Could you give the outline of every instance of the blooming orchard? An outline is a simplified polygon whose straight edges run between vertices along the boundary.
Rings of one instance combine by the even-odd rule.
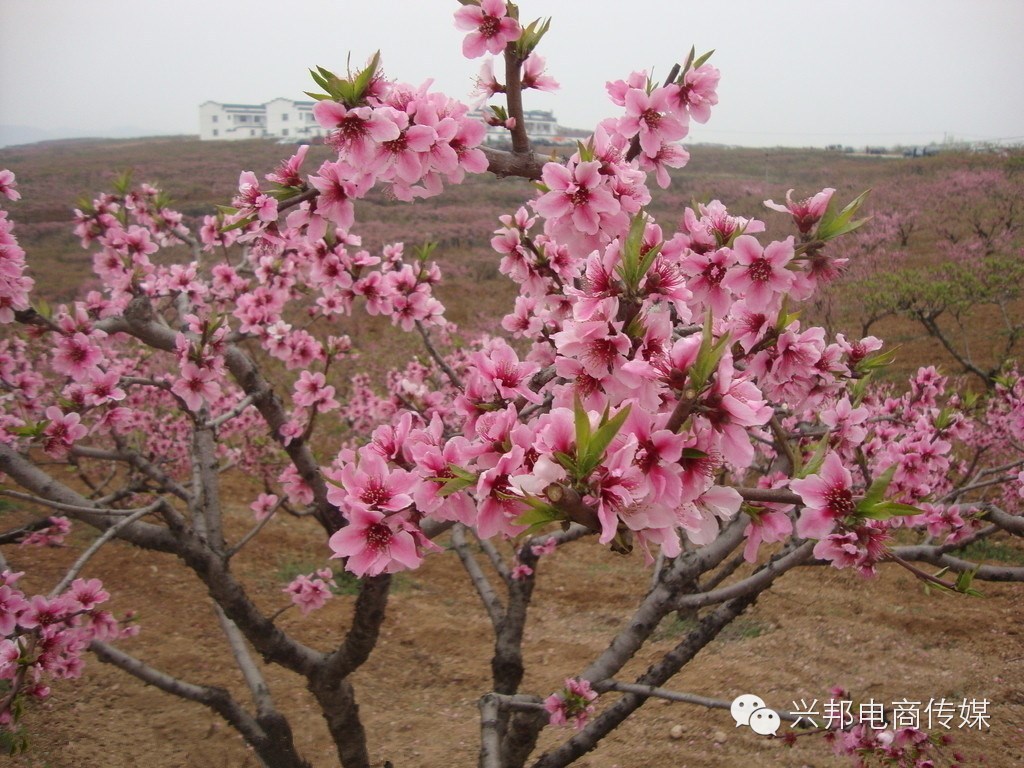
[[[544,725],[572,721],[579,732],[535,764],[563,766],[591,748],[675,672],[668,661],[605,710],[596,696],[621,689],[612,678],[670,609],[713,605],[704,644],[783,572],[816,560],[869,575],[885,560],[901,563],[935,585],[966,593],[972,577],[1021,579],[1020,568],[997,574],[948,555],[957,546],[1003,529],[1020,534],[1024,383],[1011,369],[985,402],[967,402],[932,368],[917,372],[905,393],[874,384],[888,357],[878,338],[832,337],[800,316],[800,305],[844,271],[831,242],[858,228],[861,198],[841,208],[828,188],[801,202],[765,203],[791,218],[780,239],[768,240],[764,221],[732,214],[720,200],[704,201],[663,222],[647,213],[650,180],[665,188],[689,157],[677,142],[717,104],[718,69],[693,53],[661,84],[639,71],[606,86],[615,110],[569,157],[544,163],[531,153],[522,121],[521,91],[556,87],[536,52],[549,22],[521,25],[518,7],[501,0],[464,0],[455,17],[466,56],[503,55],[505,83],[485,64],[478,93],[507,98],[487,116],[510,131],[511,154],[482,148],[486,127],[468,106],[441,93],[383,78],[377,57],[345,79],[318,67],[315,116],[336,156],[315,168],[305,168],[306,146],[263,177],[243,171],[232,204],[202,221],[195,236],[156,188],[125,184],[76,212],[76,230],[103,288],[51,311],[32,301],[33,283],[6,212],[0,213],[0,319],[13,327],[0,343],[0,461],[9,495],[59,512],[141,547],[175,553],[204,583],[224,617],[239,666],[253,679],[250,650],[307,677],[346,767],[370,760],[348,676],[373,649],[387,594],[387,574],[418,567],[429,553],[455,548],[496,624],[495,691],[483,697],[482,764],[523,765]],[[538,194],[500,219],[491,241],[502,272],[520,286],[499,334],[450,344],[456,333],[433,289],[443,277],[431,246],[364,249],[358,233],[359,200],[379,186],[401,202],[441,194],[445,186],[486,171],[535,179]],[[22,594],[7,570],[0,588],[0,664],[7,727],[15,698],[45,695],[44,678],[77,675],[85,647],[147,681],[211,707],[236,727],[269,765],[300,765],[287,720],[246,713],[239,703],[155,671],[105,642],[127,633],[96,608],[108,595],[96,580],[72,580],[49,598]],[[596,660],[548,698],[520,693],[522,624],[540,558],[590,533],[619,553],[638,548],[661,574],[635,622]],[[329,552],[364,582],[351,633],[342,648],[320,654],[292,639],[254,606],[228,565],[232,556],[279,513],[308,513],[320,523]],[[351,341],[337,329],[340,318],[363,310],[421,336],[429,357],[391,375],[387,393],[376,394],[351,372]],[[225,537],[217,475],[229,463],[254,476],[253,531],[239,542]],[[91,493],[54,481],[39,465],[43,460],[123,468],[124,488]],[[682,583],[718,566],[735,548],[752,568],[720,589],[683,596]],[[326,569],[298,577],[285,591],[304,614],[327,603],[333,573]],[[465,542],[467,533],[481,539],[510,598],[504,607]],[[329,449],[317,427],[341,422],[359,429]],[[927,533],[930,544],[900,550],[893,537],[899,529]],[[927,734],[878,738],[879,750],[910,740],[925,761]],[[920,571],[910,560],[932,562],[962,574],[955,582]],[[169,263],[155,254],[184,244],[191,260]],[[516,552],[509,566],[489,539],[508,539]],[[14,175],[2,172],[0,192],[17,201]]]

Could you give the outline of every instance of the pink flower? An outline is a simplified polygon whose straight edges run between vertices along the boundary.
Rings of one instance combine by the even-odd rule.
[[[56,349],[53,355],[52,366],[55,371],[68,376],[77,381],[81,381],[99,374],[97,366],[103,359],[103,355],[99,348],[94,345],[86,334],[79,332],[72,335],[62,335],[57,338]]]
[[[335,389],[332,385],[327,385],[323,372],[312,373],[303,370],[295,384],[295,393],[293,399],[296,405],[307,408],[314,408],[321,412],[327,412],[339,408],[340,404],[334,399]]]
[[[50,406],[44,411],[49,423],[44,429],[44,451],[49,455],[55,458],[62,458],[67,455],[68,449],[76,442],[87,435],[88,429],[80,423],[81,419],[80,415],[75,412],[64,414],[58,406]]]
[[[385,516],[384,512],[356,507],[347,516],[348,524],[330,537],[329,545],[333,553],[332,557],[347,558],[346,569],[358,576],[375,576],[385,572],[392,573],[405,568],[412,569],[417,568],[423,560],[417,549],[416,540],[407,522],[395,515]]]
[[[499,340],[490,349],[474,354],[473,359],[477,370],[487,383],[488,387],[492,387],[501,399],[512,400],[521,397],[532,403],[541,403],[544,399],[528,387],[530,379],[540,368],[539,364],[528,362],[520,362],[514,349]]]
[[[455,12],[455,24],[458,29],[469,32],[463,42],[463,54],[468,58],[476,58],[487,52],[497,55],[501,53],[507,44],[520,38],[522,31],[517,21],[508,16],[508,9],[505,0],[480,0],[479,5],[466,5]]]
[[[813,552],[814,557],[831,561],[833,566],[838,569],[855,567],[862,576],[869,577],[875,575],[875,567],[885,553],[889,535],[885,530],[865,525],[844,533],[833,533],[820,540],[815,546]]]
[[[343,229],[349,229],[354,222],[354,210],[352,199],[361,195],[358,187],[349,177],[349,169],[343,163],[326,161],[319,168],[317,175],[309,176],[309,181],[320,193],[316,201],[316,212]]]
[[[171,387],[172,392],[183,400],[190,411],[197,412],[202,406],[204,402],[210,403],[217,399],[222,392],[215,373],[209,368],[202,368],[191,362],[186,362],[181,367],[180,376]]]
[[[328,582],[321,578],[319,571],[316,578],[312,578],[302,573],[281,591],[291,595],[292,602],[299,607],[303,615],[307,615],[314,610],[321,608],[332,595]],[[328,581],[331,577],[331,569],[325,569]]]
[[[790,488],[801,497],[805,506],[797,522],[797,534],[802,538],[822,539],[832,532],[836,523],[851,515],[855,512],[852,490],[852,474],[843,464],[838,454],[829,451],[822,465],[820,472],[802,479],[794,480],[790,483]]]
[[[556,550],[558,545],[557,538],[551,537],[544,540],[543,543],[535,544],[531,546],[531,551],[533,555],[539,557],[553,554]]]
[[[268,517],[277,507],[279,500],[278,496],[272,494],[260,493],[257,498],[250,506],[256,520],[259,521]]]
[[[707,63],[697,68],[688,70],[678,93],[678,99],[677,106],[688,114],[694,120],[700,123],[706,123],[710,116],[711,107],[718,103],[717,88],[720,78],[720,71]]]
[[[119,387],[120,377],[116,372],[112,371],[93,376],[86,386],[86,404],[91,405],[100,405],[112,401],[121,401],[125,399],[126,395],[125,391]]]
[[[374,145],[396,139],[404,126],[398,123],[406,118],[391,107],[359,107],[349,110],[342,104],[328,100],[323,100],[314,105],[313,112],[316,121],[322,126],[335,129],[328,140],[338,151],[345,150],[351,157],[353,162],[360,166],[367,164],[372,158]]]
[[[16,201],[20,199],[21,195],[16,189],[16,178],[14,173],[7,169],[0,169],[0,195],[2,195],[11,201]]]
[[[589,681],[578,678],[566,678],[564,690],[548,697],[544,703],[544,708],[549,714],[549,724],[554,725],[565,725],[571,720],[578,731],[584,727],[596,709],[592,702],[597,699],[598,695],[592,688]]]
[[[277,199],[261,192],[256,175],[249,171],[241,172],[239,179],[238,194],[233,200],[233,205],[239,210],[235,216],[235,221],[255,214],[260,221],[265,222],[275,221],[278,214]]]
[[[267,180],[285,187],[300,187],[302,184],[302,179],[299,173],[299,169],[307,153],[309,148],[308,144],[301,145],[293,156],[280,164],[277,170],[266,175]]]
[[[475,82],[473,94],[480,98],[476,105],[478,108],[492,96],[505,90],[504,85],[497,80],[494,71],[494,59],[489,57],[484,60]]]
[[[758,550],[761,543],[769,543],[782,541],[792,534],[793,527],[792,522],[785,512],[774,510],[766,510],[752,517],[744,532],[747,540],[743,554],[744,559],[748,562],[756,562]]]
[[[99,604],[107,601],[110,597],[109,593],[104,590],[102,583],[99,579],[75,579],[68,590],[63,596],[71,601],[75,610],[91,611]]]
[[[603,182],[600,172],[601,162],[591,161],[568,167],[555,163],[546,163],[542,172],[543,181],[549,190],[534,202],[534,208],[540,215],[550,219],[570,219],[575,228],[586,234],[596,234],[600,228],[602,214],[617,214],[620,206]]]
[[[17,672],[18,666],[18,660],[21,656],[21,649],[19,644],[14,641],[7,638],[0,638],[0,680],[10,680],[14,678]],[[8,725],[1,717],[0,719],[0,726]],[[2,623],[2,614],[0,614],[0,627],[4,626]],[[13,631],[14,627],[12,622],[11,631]],[[0,634],[5,634],[1,628]]]
[[[529,55],[523,63],[521,80],[523,88],[531,88],[544,91],[553,92],[560,87],[559,83],[552,77],[546,74],[545,68],[546,64],[545,59],[535,52]]]
[[[798,229],[801,234],[808,234],[817,222],[822,218],[835,191],[833,188],[825,188],[814,196],[794,203],[792,196],[793,188],[787,191],[785,205],[780,205],[771,200],[765,200],[764,205],[770,209],[785,213],[790,213]]]
[[[358,464],[351,462],[345,465],[340,474],[342,489],[332,486],[328,491],[328,500],[337,505],[360,509],[399,512],[412,504],[411,494],[420,481],[417,476],[403,469],[391,469],[381,455],[373,450],[362,450]]]
[[[684,137],[688,131],[686,125],[669,111],[669,100],[677,86],[670,86],[657,88],[649,94],[643,89],[630,89],[625,96],[626,115],[618,121],[617,130],[627,137],[639,136],[640,145],[645,155],[655,158],[659,153],[663,144],[672,142]]]
[[[717,318],[723,316],[728,312],[733,300],[732,294],[723,282],[730,269],[735,263],[735,256],[733,250],[726,248],[720,248],[701,253],[692,250],[685,255],[680,265],[681,272],[692,277],[686,284],[701,307],[710,307]]]
[[[522,580],[533,574],[533,569],[529,566],[520,563],[515,565],[510,571],[509,578],[516,580]]]
[[[28,608],[29,603],[24,598],[23,593],[7,584],[0,584],[0,636],[10,636],[17,625],[17,617]]]
[[[736,266],[731,268],[723,281],[723,286],[745,298],[748,308],[755,311],[770,308],[779,296],[787,291],[793,283],[794,273],[785,267],[794,257],[794,245],[792,237],[780,242],[773,242],[763,249],[758,241],[750,235],[741,235],[734,243],[733,250],[737,260]]]

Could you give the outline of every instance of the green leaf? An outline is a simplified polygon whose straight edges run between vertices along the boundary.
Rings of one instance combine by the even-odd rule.
[[[591,438],[585,454],[578,452],[581,473],[586,477],[600,464],[604,457],[606,450],[621,428],[631,409],[631,404],[623,408],[613,417],[604,421]]]
[[[804,462],[802,467],[794,467],[794,477],[800,479],[816,473],[820,470],[828,451],[830,442],[830,434],[825,434],[817,445],[808,460]]]
[[[357,76],[353,85],[353,97],[356,102],[363,102],[366,92],[373,79],[376,75],[380,59],[380,51],[378,50],[373,56],[367,66]]]
[[[229,225],[223,225],[219,228],[221,232],[227,232],[245,227],[250,223],[255,220],[255,214],[253,214]]]
[[[696,54],[695,51],[695,46],[692,46],[681,68],[679,76],[676,81],[677,84],[682,85],[686,74],[692,66]]]
[[[589,416],[582,403],[577,393],[574,397],[574,418],[576,445],[576,456],[581,457],[587,453],[591,435],[591,428]]]
[[[572,475],[576,475],[577,471],[577,466],[575,458],[563,452],[557,451],[553,454],[556,461]]]
[[[946,406],[940,410],[935,419],[935,426],[937,430],[944,430],[952,424],[955,411],[952,407]]]
[[[115,191],[122,195],[126,194],[129,190],[131,186],[132,171],[126,170],[117,176],[114,182]]]
[[[320,73],[312,69],[309,70],[309,71],[312,78],[317,85],[326,90],[328,89],[328,82],[326,78]]]
[[[857,507],[858,514],[866,518],[877,520],[884,520],[898,516],[913,516],[924,514],[924,511],[914,506],[896,502],[886,501],[881,501],[866,509],[861,509],[862,502]]]
[[[876,477],[870,487],[866,492],[864,497],[857,506],[858,511],[861,511],[862,505],[866,511],[881,502],[891,483],[897,468],[897,464],[892,464],[880,475]]]
[[[693,70],[698,68],[708,61],[715,51],[715,49],[712,49],[693,61],[692,66]]]
[[[422,246],[414,246],[414,250],[415,256],[419,261],[424,262],[431,256],[438,246],[437,242],[426,241]]]
[[[870,190],[866,190],[857,197],[840,211],[836,213],[832,204],[834,199],[829,201],[829,205],[818,226],[816,233],[817,240],[827,241],[846,233],[854,231],[868,221],[870,216],[853,222],[853,217],[864,203]]]
[[[709,306],[706,316],[702,334],[702,342],[695,361],[689,372],[690,379],[698,390],[702,389],[707,383],[730,346],[728,333],[724,334],[716,343],[712,334],[713,316]]]
[[[531,504],[529,509],[513,521],[516,525],[527,526],[527,530],[517,535],[517,542],[533,534],[552,523],[565,521],[566,517],[553,507],[535,500],[536,504]]]
[[[901,347],[896,346],[884,351],[880,351],[867,356],[857,363],[855,367],[857,371],[867,372],[886,367],[892,364],[896,358],[896,354]]]
[[[580,156],[580,162],[591,162],[594,158],[594,149],[593,138],[585,144],[581,141],[577,140],[577,150]]]
[[[523,60],[528,57],[537,46],[545,34],[549,31],[551,23],[551,17],[544,19],[537,19],[522,29],[521,35],[515,44],[516,53],[519,59]]]
[[[431,481],[441,483],[441,486],[437,492],[441,497],[446,497],[460,491],[473,486],[477,483],[478,479],[477,475],[455,464],[449,463],[447,469],[454,477],[432,477],[427,479]]]
[[[633,217],[628,234],[621,247],[621,261],[617,270],[626,288],[627,294],[632,295],[636,294],[642,274],[640,270],[641,258],[640,256],[647,219],[643,209]]]
[[[663,243],[658,243],[650,248],[647,253],[643,256],[638,268],[639,276],[641,280],[647,273],[660,253]]]
[[[51,305],[44,299],[40,297],[34,303],[34,307],[39,315],[50,320],[53,313]]]

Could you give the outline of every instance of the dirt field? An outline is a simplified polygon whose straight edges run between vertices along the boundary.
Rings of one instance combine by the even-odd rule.
[[[755,693],[782,710],[799,698],[827,700],[829,686],[842,685],[858,700],[988,699],[991,729],[983,732],[954,728],[955,747],[968,756],[966,764],[1008,768],[1024,764],[1024,604],[1018,587],[985,584],[983,599],[924,593],[909,575],[892,568],[871,582],[850,573],[821,568],[790,573],[672,682],[672,689],[730,700],[741,693]],[[396,768],[475,765],[478,736],[477,698],[489,687],[490,625],[453,552],[432,556],[421,570],[398,577],[380,645],[355,680],[376,766],[389,759]],[[81,680],[56,684],[46,708],[33,708],[24,721],[31,735],[31,751],[10,764],[26,768],[133,767],[142,760],[148,768],[239,768],[258,765],[236,734],[202,706],[179,701],[91,659]],[[544,559],[527,631],[525,691],[546,695],[598,653],[634,607],[650,576],[640,560],[615,555],[586,540]],[[152,664],[192,681],[239,687],[239,680],[215,635],[209,602],[172,560],[114,544],[92,562],[84,574],[129,587],[117,589],[117,610],[138,609],[141,634],[121,646]],[[672,768],[841,766],[819,737],[801,738],[795,748],[735,726],[728,712],[654,700],[578,765],[594,768],[645,766]],[[272,531],[239,558],[238,566],[268,610],[287,604],[280,588],[293,573],[320,565],[327,548],[309,548],[311,532],[303,521],[275,520]],[[268,671],[277,704],[292,718],[299,748],[316,767],[336,765],[326,731],[309,696],[294,676]],[[353,597],[340,595],[306,619],[291,610],[280,621],[311,644],[324,648],[345,630]],[[47,563],[29,586],[45,587],[72,555],[71,550],[19,551],[9,552],[12,566],[30,559]],[[619,677],[626,680],[682,638],[686,626],[673,618],[659,629],[656,642]],[[566,729],[548,729],[542,744],[551,745],[571,734]],[[675,725],[681,726],[682,738],[669,737]],[[237,512],[239,531],[247,513]]]

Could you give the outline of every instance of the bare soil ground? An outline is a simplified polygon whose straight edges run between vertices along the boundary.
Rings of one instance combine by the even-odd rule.
[[[859,701],[988,699],[991,728],[982,732],[953,727],[954,746],[968,756],[966,764],[1008,768],[1024,764],[1024,607],[1019,587],[983,584],[984,598],[926,594],[910,575],[892,567],[868,582],[853,574],[822,568],[789,573],[670,684],[673,689],[729,700],[742,693],[757,693],[771,706],[787,710],[795,699],[827,699],[830,685],[843,685]],[[354,681],[376,766],[391,760],[395,768],[475,765],[478,740],[477,698],[489,689],[490,626],[453,552],[430,557],[422,569],[398,577],[380,644]],[[203,706],[174,699],[90,658],[81,680],[57,683],[47,705],[31,709],[24,721],[31,735],[31,751],[10,763],[21,768],[132,768],[143,761],[148,768],[256,768],[257,762],[236,734]],[[525,644],[527,672],[522,690],[547,695],[599,653],[642,596],[650,574],[639,558],[618,556],[586,540],[543,559]],[[138,609],[141,633],[121,646],[152,664],[191,681],[228,686],[243,696],[237,675],[218,637],[209,602],[195,582],[170,559],[113,543],[89,564],[86,574],[117,586],[116,609]],[[728,712],[653,700],[577,765],[593,768],[760,766],[787,768],[845,766],[817,736],[800,738],[795,748],[735,726]],[[314,545],[308,521],[280,519],[240,557],[237,567],[267,610],[288,603],[280,589],[292,574],[321,565],[327,548]],[[316,767],[338,765],[312,699],[293,675],[267,669],[277,703],[292,719],[299,748]],[[353,596],[339,595],[307,619],[290,610],[279,622],[317,648],[339,641],[347,626]],[[42,562],[31,585],[44,590],[74,555],[68,550],[9,552],[12,563]],[[628,680],[685,636],[686,624],[673,618],[662,625],[654,641],[620,677]],[[571,735],[567,729],[547,729],[542,744],[550,746]],[[234,516],[236,535],[248,521],[241,506]],[[681,726],[681,739],[669,735],[675,725]]]

